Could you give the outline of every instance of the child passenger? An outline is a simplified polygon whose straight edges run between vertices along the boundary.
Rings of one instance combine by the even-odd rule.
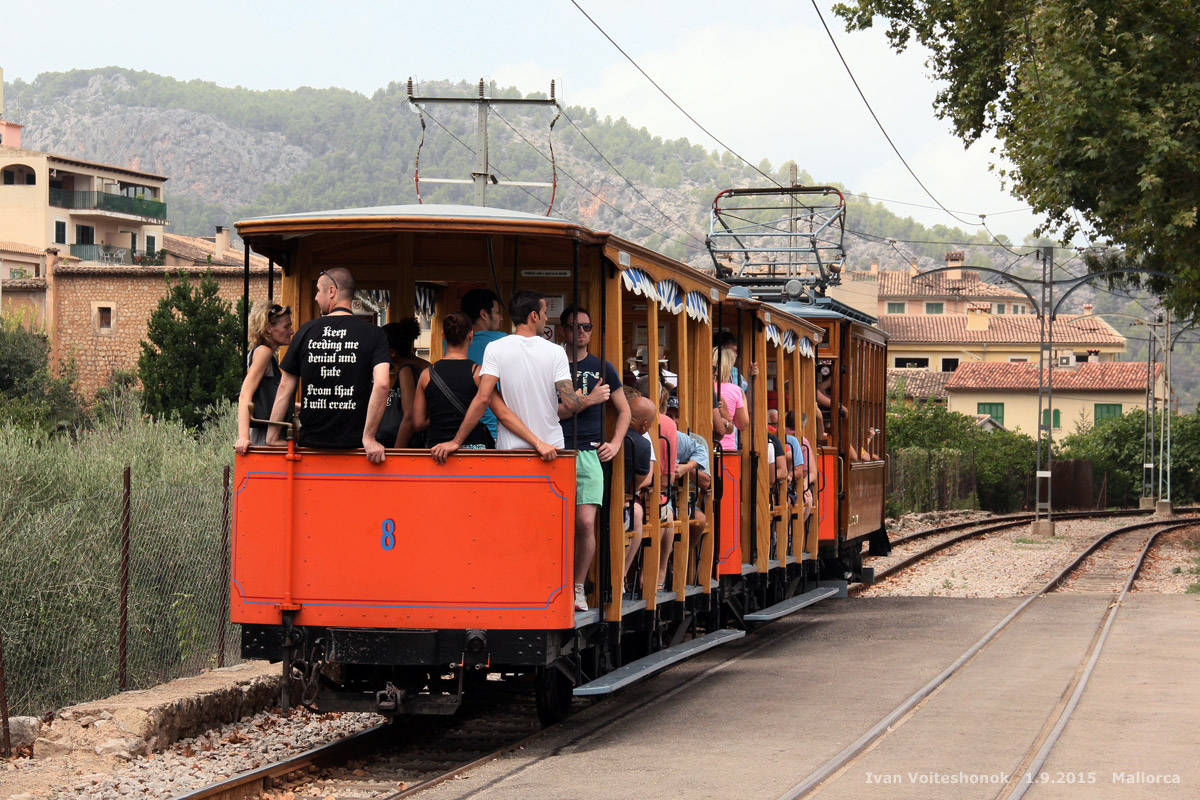
[[[480,367],[468,358],[467,352],[473,338],[472,321],[465,313],[459,311],[448,314],[443,321],[443,332],[446,343],[446,352],[443,358],[422,372],[417,383],[412,410],[412,417],[416,430],[426,429],[426,446],[430,448],[454,438],[463,422],[467,409],[478,390]],[[495,449],[495,440],[481,421],[462,444],[462,449]]]

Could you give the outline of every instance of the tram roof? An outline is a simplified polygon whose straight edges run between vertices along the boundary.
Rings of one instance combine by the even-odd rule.
[[[280,234],[301,235],[305,233],[334,230],[365,229],[422,230],[433,224],[442,229],[485,230],[494,226],[500,226],[513,233],[574,235],[587,240],[598,240],[603,236],[577,223],[565,219],[499,208],[446,204],[411,204],[287,213],[247,218],[235,223],[241,236]]]
[[[848,319],[868,325],[876,326],[878,319],[833,298],[827,297],[815,297],[812,303],[793,301],[781,304],[770,304],[795,316],[806,318]]]

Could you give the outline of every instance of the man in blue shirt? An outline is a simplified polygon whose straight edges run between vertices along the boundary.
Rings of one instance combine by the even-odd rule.
[[[593,327],[589,312],[582,308],[567,308],[560,319],[565,338],[564,344],[573,373],[574,386],[585,407],[575,414],[560,402],[558,413],[566,449],[577,449],[576,464],[577,469],[574,579],[577,610],[587,610],[583,588],[595,550],[595,523],[597,512],[603,503],[604,479],[601,464],[612,460],[620,451],[631,415],[618,372],[612,364],[588,353]],[[617,416],[611,431],[603,431],[604,406],[610,402]]]
[[[468,350],[468,358],[476,364],[482,367],[484,351],[489,343],[507,335],[501,331],[503,316],[501,304],[497,295],[489,289],[473,289],[464,294],[461,304],[461,309],[472,320],[474,336]],[[494,439],[497,435],[497,419],[491,411],[486,410],[481,421],[488,428]]]

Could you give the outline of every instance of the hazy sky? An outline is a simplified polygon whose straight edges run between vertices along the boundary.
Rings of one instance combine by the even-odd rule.
[[[712,150],[720,147],[664,99],[568,0],[512,1],[442,0],[438,2],[231,2],[216,0],[198,4],[66,0],[54,5],[55,15],[68,24],[48,27],[43,8],[30,3],[6,4],[0,60],[6,79],[32,80],[42,72],[112,65],[254,89],[337,86],[369,94],[393,81],[485,78],[526,91],[548,90],[550,79],[558,79],[560,100],[595,108],[603,116],[622,117],[665,138],[685,137]],[[775,167],[792,158],[818,181],[836,181],[877,198],[934,206],[896,157],[860,100],[809,2],[772,0],[741,2],[698,0],[579,0],[584,9],[690,114],[752,163],[767,157]],[[923,53],[893,54],[879,30],[848,35],[830,10],[829,0],[818,2],[857,79],[902,154],[938,200],[971,221],[984,212],[993,231],[1007,233],[1019,242],[1036,221],[1022,204],[1002,190],[997,176],[988,170],[993,142],[981,142],[967,151],[931,109],[936,87],[926,76]],[[966,226],[941,211],[890,203],[892,210],[925,223]]]

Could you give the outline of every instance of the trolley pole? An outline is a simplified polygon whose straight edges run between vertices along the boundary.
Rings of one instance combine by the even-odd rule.
[[[420,178],[423,183],[474,184],[474,204],[481,207],[486,206],[486,191],[489,184],[498,185],[552,188],[554,184],[546,182],[501,181],[490,170],[488,139],[488,118],[492,105],[540,105],[559,106],[555,96],[555,82],[551,82],[549,99],[490,98],[485,95],[486,84],[482,78],[478,84],[478,94],[476,98],[463,97],[414,96],[413,79],[408,79],[408,103],[424,114],[424,106],[433,104],[454,105],[475,105],[477,109],[476,144],[475,150],[476,162],[470,179],[432,178]]]

